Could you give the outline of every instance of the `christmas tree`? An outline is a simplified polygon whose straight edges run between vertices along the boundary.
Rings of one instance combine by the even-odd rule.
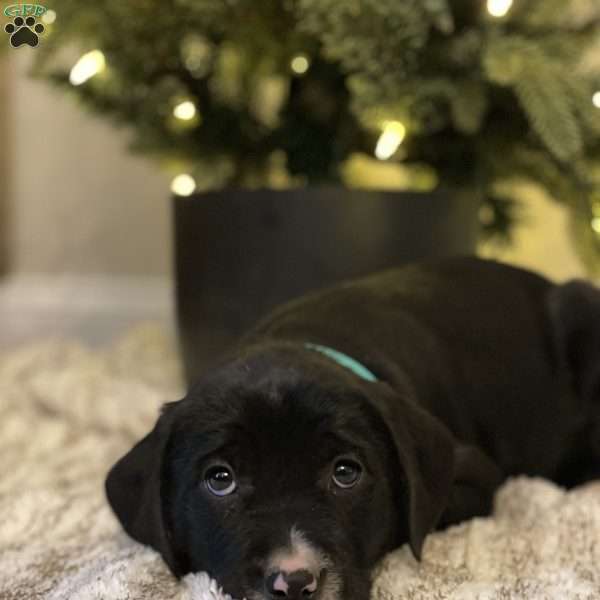
[[[137,0],[133,3],[116,0],[82,4],[79,0],[54,0],[43,41],[44,51],[37,52],[36,73],[70,89],[93,110],[127,126],[133,134],[133,148],[159,158],[167,168],[180,173],[173,186],[178,193],[225,186],[276,187],[328,183],[360,185],[356,167],[384,162],[402,189],[466,188],[480,195],[482,227],[488,234],[506,238],[519,208],[519,199],[506,194],[504,182],[518,177],[533,181],[570,208],[580,248],[592,266],[600,255],[600,0],[307,0]],[[61,63],[59,48],[75,45],[83,54],[76,65]]]

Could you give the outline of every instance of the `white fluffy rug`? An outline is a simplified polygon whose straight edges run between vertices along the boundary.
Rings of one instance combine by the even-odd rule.
[[[214,600],[222,598],[215,584],[202,575],[188,576],[181,584],[171,576],[156,553],[131,541],[122,533],[103,497],[103,479],[108,467],[152,425],[161,402],[177,399],[182,392],[174,350],[160,330],[150,326],[135,330],[106,352],[94,352],[75,343],[46,342],[0,355],[0,599],[5,600],[47,599],[52,600],[134,600],[141,599]],[[600,482],[567,493],[545,481],[520,479],[505,484],[498,494],[495,515],[488,519],[477,519],[428,538],[422,564],[415,563],[406,547],[400,549],[385,560],[376,573],[374,598],[381,600],[512,599],[592,600],[600,598]]]

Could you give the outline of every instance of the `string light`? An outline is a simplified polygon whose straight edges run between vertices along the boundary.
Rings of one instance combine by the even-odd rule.
[[[488,11],[493,17],[500,18],[506,16],[511,8],[513,4],[513,0],[487,0],[487,7]]]
[[[593,217],[591,221],[591,226],[592,228],[595,232],[600,234],[600,217]]]
[[[42,17],[42,20],[44,23],[49,25],[54,23],[56,21],[57,15],[55,11],[50,9],[46,11]]]
[[[191,175],[187,174],[180,174],[173,179],[171,183],[171,191],[175,194],[179,196],[190,196],[196,189],[196,183],[194,179]]]
[[[599,108],[600,110],[600,91],[597,91],[593,96],[592,101],[595,107]]]
[[[174,107],[173,112],[174,116],[178,119],[188,121],[193,119],[197,115],[197,110],[195,105],[192,101],[189,100],[181,102]]]
[[[383,125],[383,131],[377,142],[375,150],[375,156],[380,160],[387,160],[395,153],[405,138],[406,132],[405,126],[400,121],[386,121]]]
[[[94,50],[83,55],[73,67],[71,70],[69,79],[72,85],[77,86],[82,84],[104,70],[106,66],[105,55],[99,50]]]
[[[299,75],[301,75],[307,72],[310,66],[310,62],[307,56],[302,54],[300,54],[294,57],[293,57],[290,63],[290,66],[293,72]]]

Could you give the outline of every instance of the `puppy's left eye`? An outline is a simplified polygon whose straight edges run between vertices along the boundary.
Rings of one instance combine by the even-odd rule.
[[[360,464],[355,461],[348,459],[340,459],[335,463],[332,478],[333,481],[338,487],[346,489],[350,488],[357,484],[362,474],[362,468]]]
[[[233,493],[236,489],[237,485],[232,469],[230,467],[223,465],[217,465],[208,469],[205,474],[204,479],[206,486],[211,493],[217,496],[226,496]]]

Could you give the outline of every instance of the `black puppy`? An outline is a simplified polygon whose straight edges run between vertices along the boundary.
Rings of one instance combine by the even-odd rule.
[[[154,429],[112,468],[106,483],[108,499],[126,531],[135,539],[158,549],[175,575],[207,570],[232,596],[254,600],[311,598],[321,600],[368,600],[371,569],[385,553],[408,541],[417,559],[428,531],[490,512],[495,489],[508,476],[521,473],[551,478],[570,486],[594,475],[593,467],[600,464],[599,392],[600,376],[600,292],[582,281],[557,286],[536,275],[500,264],[466,258],[406,267],[335,287],[286,304],[258,325],[222,363],[208,373],[181,401],[166,405]]]

